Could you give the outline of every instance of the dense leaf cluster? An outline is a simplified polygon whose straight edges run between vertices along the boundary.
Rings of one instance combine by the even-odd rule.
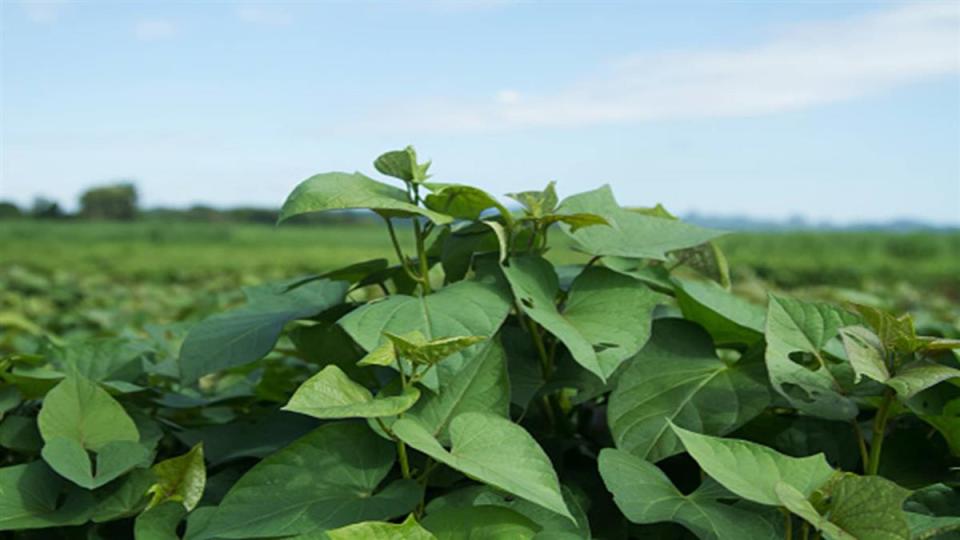
[[[43,339],[33,352],[0,358],[0,448],[0,529],[24,538],[246,539],[649,538],[754,539],[905,539],[960,538],[960,493],[955,472],[960,450],[960,342],[919,333],[912,320],[860,305],[839,306],[773,295],[763,307],[731,294],[724,255],[710,242],[721,233],[684,223],[660,208],[622,209],[607,186],[560,200],[553,187],[509,195],[521,206],[516,212],[477,187],[433,182],[411,147],[379,156],[374,168],[400,181],[395,186],[358,173],[321,173],[299,184],[282,208],[281,221],[300,214],[366,208],[383,218],[397,261],[369,260],[326,273],[247,287],[245,304],[202,321],[184,334],[158,330],[151,338]],[[582,264],[556,265],[549,259],[549,233],[568,235],[584,255]]]

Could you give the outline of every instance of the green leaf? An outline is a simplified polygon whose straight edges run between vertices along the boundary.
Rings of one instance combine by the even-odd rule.
[[[187,512],[183,505],[173,501],[168,501],[150,509],[137,517],[134,523],[134,536],[136,540],[180,540],[176,530],[180,522],[185,516]]]
[[[374,180],[358,172],[352,174],[340,172],[332,172],[312,176],[298,185],[288,197],[283,205],[280,214],[279,223],[294,216],[309,213],[353,209],[370,209],[385,217],[405,217],[422,216],[439,225],[447,224],[453,221],[452,217],[412,204],[404,190]]]
[[[374,351],[384,340],[384,332],[402,335],[419,330],[428,340],[467,335],[490,336],[495,334],[506,317],[512,305],[506,294],[493,285],[476,281],[462,281],[443,288],[431,295],[420,297],[393,295],[383,300],[369,303],[357,309],[340,319],[339,323],[354,340],[367,351]],[[471,349],[467,349],[443,361],[433,370],[428,371],[422,383],[435,391],[440,386],[438,381],[448,382],[456,374]]]
[[[714,282],[676,279],[676,298],[684,317],[701,325],[708,331],[718,345],[752,345],[762,340],[765,327],[766,312],[763,308],[729,292]]]
[[[37,419],[40,432],[45,442],[57,436],[75,441],[85,450],[98,451],[109,443],[117,441],[139,442],[139,432],[134,422],[119,403],[98,385],[81,376],[72,376],[64,379],[47,394]]]
[[[819,514],[807,496],[791,485],[785,482],[776,482],[775,491],[781,506],[805,520],[817,530],[821,531],[828,540],[859,540],[845,531],[825,517]]]
[[[0,468],[0,531],[17,530],[78,525],[87,521],[94,506],[93,496],[85,490],[70,491],[64,500],[60,498],[68,484],[42,461],[35,461],[31,463]]]
[[[417,161],[417,155],[415,150],[412,146],[408,146],[402,150],[390,151],[379,156],[374,162],[374,168],[383,174],[400,179],[406,182],[422,183],[428,178],[427,171],[431,163],[429,162],[420,165]]]
[[[594,255],[665,260],[667,252],[696,246],[724,234],[723,232],[706,229],[679,221],[649,216],[621,208],[616,201],[609,186],[604,186],[598,189],[569,197],[561,203],[558,212],[570,214],[585,213],[598,215],[609,223],[609,227],[588,227],[575,231],[566,231],[582,250]]]
[[[414,387],[408,387],[401,395],[375,398],[367,388],[354,382],[337,366],[329,365],[306,381],[299,387],[283,409],[322,419],[355,418],[373,418],[397,415],[413,406],[420,397],[420,391]]]
[[[461,414],[452,420],[449,429],[452,445],[449,451],[442,446],[426,427],[414,420],[405,418],[398,420],[393,426],[394,433],[406,444],[463,473],[489,485],[505,491],[574,520],[563,500],[556,474],[550,461],[533,437],[518,425],[507,419],[487,414],[470,412]]]
[[[93,489],[106,483],[149,459],[148,449],[140,444],[140,434],[134,422],[119,403],[97,384],[79,375],[67,377],[48,393],[38,416],[38,427],[45,444],[42,451],[43,458],[54,470],[82,487]],[[97,453],[95,474],[87,451]]]
[[[508,508],[492,506],[454,507],[446,507],[427,515],[422,524],[439,540],[498,540],[503,539],[520,540],[533,538],[539,528],[536,524],[526,517]]]
[[[574,494],[565,487],[561,487],[565,502],[576,518],[576,523],[540,506],[498,490],[482,485],[472,485],[432,499],[426,507],[427,515],[434,514],[451,507],[468,508],[495,506],[509,509],[532,521],[537,527],[538,538],[555,538],[571,534],[573,538],[588,539],[592,536],[586,514],[579,504]]]
[[[807,497],[831,478],[834,472],[822,454],[800,458],[791,457],[753,442],[702,435],[676,426],[672,427],[687,451],[706,473],[730,491],[745,499],[764,505],[779,506],[780,500],[777,494],[777,483],[786,484]]]
[[[156,479],[150,469],[134,469],[120,481],[112,483],[98,491],[98,503],[91,517],[92,522],[98,523],[111,521],[134,515],[143,510],[148,501],[146,494],[148,489],[153,485]]]
[[[862,477],[847,473],[829,487],[830,501],[826,512],[830,521],[855,538],[883,540],[910,540],[910,533],[906,517],[902,509],[905,500],[911,492],[880,476],[868,476]]]
[[[954,399],[943,406],[943,409],[937,414],[925,414],[919,415],[921,419],[928,423],[937,429],[948,443],[952,455],[956,457],[960,457],[960,399]]]
[[[895,390],[901,399],[909,399],[918,393],[939,383],[953,379],[960,378],[960,370],[943,365],[925,361],[917,361],[904,367],[885,383]]]
[[[897,317],[890,313],[880,309],[869,306],[855,304],[854,306],[865,322],[879,337],[884,349],[901,354],[909,354],[923,347],[923,340],[917,337],[913,319],[908,315]]]
[[[541,218],[552,213],[556,210],[559,200],[555,188],[556,182],[550,181],[543,191],[529,191],[514,193],[508,193],[506,196],[520,203],[524,208],[529,216],[536,218]]]
[[[839,384],[829,370],[822,352],[830,340],[837,336],[839,329],[858,322],[854,315],[831,305],[778,297],[771,294],[768,307],[765,333],[767,342],[766,359],[768,373],[774,389],[786,398],[789,403],[803,413],[834,420],[848,420],[856,416],[858,409],[854,402],[842,394]],[[791,357],[795,353],[810,355],[815,361],[811,368],[794,361]]]
[[[126,441],[112,441],[100,447],[96,454],[96,467],[92,468],[88,451],[76,440],[60,436],[55,436],[47,440],[42,450],[42,457],[56,472],[80,486],[89,489],[95,489],[117,478],[133,468],[149,464],[151,457],[149,451],[138,442]]]
[[[855,374],[855,383],[859,383],[864,375],[877,382],[885,383],[890,377],[885,361],[883,345],[875,334],[866,328],[860,326],[842,327],[839,331],[848,360]]]
[[[206,538],[251,538],[295,535],[319,529],[334,529],[359,521],[391,519],[409,513],[419,502],[422,490],[415,482],[399,480],[378,491],[377,487],[395,464],[395,445],[379,437],[362,424],[339,422],[324,425],[260,462],[236,482],[223,499],[204,532]]]
[[[428,393],[405,415],[416,420],[443,443],[449,442],[448,426],[451,420],[463,413],[472,412],[480,412],[508,418],[509,412],[510,387],[508,379],[505,353],[498,339],[494,338],[487,342],[465,361],[463,366],[449,382],[441,387],[438,393]]]
[[[330,540],[436,540],[435,536],[421,526],[411,514],[405,521],[399,524],[371,521],[357,523],[325,532]]]
[[[427,184],[425,185],[434,192],[425,197],[424,204],[430,209],[442,214],[448,215],[458,219],[477,221],[485,210],[492,208],[497,209],[502,217],[509,225],[512,221],[512,217],[509,211],[494,197],[481,189],[471,186],[456,184]]]
[[[581,228],[602,225],[609,225],[606,219],[600,216],[589,213],[573,213],[569,214],[550,214],[537,219],[545,228],[555,223],[562,223],[568,225],[570,232],[575,232]]]
[[[711,338],[698,326],[680,319],[660,319],[654,322],[653,336],[646,346],[626,367],[609,399],[607,412],[610,429],[617,447],[654,463],[682,451],[683,447],[669,426],[669,422],[687,429],[712,435],[725,435],[760,414],[770,402],[763,363],[755,358],[745,357],[734,363],[726,363],[717,358]]]
[[[905,504],[906,514],[912,536],[916,540],[923,540],[935,538],[945,540],[956,540],[960,535],[960,493],[943,484],[934,484],[918,490],[911,495]]]
[[[179,362],[183,381],[188,383],[195,381],[202,375],[252,362],[261,358],[272,350],[285,325],[291,321],[312,316],[343,302],[348,286],[346,282],[322,280],[309,283],[285,292],[272,290],[260,290],[250,295],[250,302],[242,308],[212,316],[193,327],[181,346]]]
[[[909,540],[911,536],[905,512],[901,508],[910,492],[890,481],[878,476],[861,477],[850,474],[842,474],[825,486],[823,492],[827,502],[821,514],[809,499],[791,485],[782,482],[777,485],[777,492],[783,506],[801,517],[823,533],[826,538],[833,540],[875,539],[880,540]]]
[[[152,497],[148,505],[147,510],[158,506],[167,501],[179,502],[188,511],[192,511],[197,505],[203,495],[206,483],[206,469],[204,463],[203,447],[202,443],[198,443],[185,454],[159,462],[151,468],[157,480],[148,490]]]
[[[599,458],[600,473],[607,488],[613,494],[616,505],[631,522],[639,524],[650,524],[662,522],[677,522],[704,540],[721,540],[737,538],[748,538],[754,540],[781,538],[775,528],[760,515],[740,507],[724,503],[719,500],[726,492],[716,489],[716,484],[708,480],[692,493],[686,495],[679,491],[657,466],[623,451],[609,448],[601,451]]]
[[[524,312],[564,343],[579,364],[605,381],[619,366],[622,362],[640,350],[648,338],[653,309],[662,298],[638,281],[604,268],[592,267],[582,272],[573,282],[562,315],[558,310],[555,298],[559,291],[559,282],[553,266],[543,258],[532,256],[511,258],[509,266],[503,266],[503,272]]]
[[[457,336],[428,340],[418,330],[403,335],[397,335],[390,332],[384,332],[384,336],[392,343],[395,351],[398,356],[415,364],[431,366],[450,356],[487,339],[482,336]]]

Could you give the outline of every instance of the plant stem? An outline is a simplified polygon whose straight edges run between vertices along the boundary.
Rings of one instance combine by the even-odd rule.
[[[410,479],[411,475],[407,453],[405,444],[402,441],[396,440],[398,455],[400,463],[402,476],[406,479]]]
[[[426,254],[425,245],[425,240],[423,232],[421,228],[419,218],[414,218],[413,221],[416,240],[416,247],[418,256],[420,281],[422,295],[427,295],[432,293],[429,278],[429,265]]]
[[[400,266],[404,269],[405,273],[413,280],[419,282],[420,280],[410,269],[404,256],[397,237],[395,229],[390,218],[383,217],[386,223],[393,247],[398,258]]]
[[[863,471],[865,470],[869,462],[869,455],[860,425],[859,424],[855,417],[851,422],[857,441],[861,458]]]
[[[780,510],[784,514],[785,520],[784,525],[785,533],[784,540],[793,540],[793,529],[792,517],[791,513],[787,510],[781,506]]]
[[[804,540],[808,540],[810,531],[810,525],[808,522],[804,521],[802,527],[801,539]]]
[[[866,470],[866,475],[876,475],[878,471],[883,442],[892,404],[896,393],[888,387],[885,392],[882,400],[874,419],[870,452],[868,464]]]

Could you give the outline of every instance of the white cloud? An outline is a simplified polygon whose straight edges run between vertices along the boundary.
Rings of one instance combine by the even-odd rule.
[[[27,18],[36,23],[50,23],[55,21],[60,17],[66,6],[66,0],[25,0],[19,3]]]
[[[272,7],[253,5],[243,5],[238,8],[236,12],[237,17],[243,21],[248,23],[267,26],[286,26],[292,23],[293,19],[291,13]]]
[[[408,105],[402,119],[378,123],[435,132],[496,131],[535,126],[564,126],[639,122],[664,118],[725,117],[764,115],[857,98],[900,85],[960,71],[960,3],[924,3],[897,7],[846,20],[798,26],[763,44],[738,50],[698,50],[642,53],[617,60],[595,76],[573,81],[556,93],[523,93],[502,91],[488,101],[465,101],[434,98],[412,107]]]
[[[148,42],[161,40],[169,38],[176,34],[176,28],[174,24],[169,21],[161,19],[139,20],[134,27],[134,34],[138,40]]]

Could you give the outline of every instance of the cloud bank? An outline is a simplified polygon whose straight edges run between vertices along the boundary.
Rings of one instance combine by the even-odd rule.
[[[681,118],[736,117],[771,114],[853,99],[922,80],[960,72],[960,3],[925,3],[895,7],[854,18],[793,27],[772,40],[753,47],[736,50],[704,50],[643,53],[619,59],[594,76],[573,81],[555,93],[524,93],[505,87],[484,101],[465,101],[437,97],[418,103],[402,105],[405,112],[397,115],[398,105],[377,114],[378,125],[401,125],[404,129],[443,133],[497,131],[534,127],[579,126]]]

